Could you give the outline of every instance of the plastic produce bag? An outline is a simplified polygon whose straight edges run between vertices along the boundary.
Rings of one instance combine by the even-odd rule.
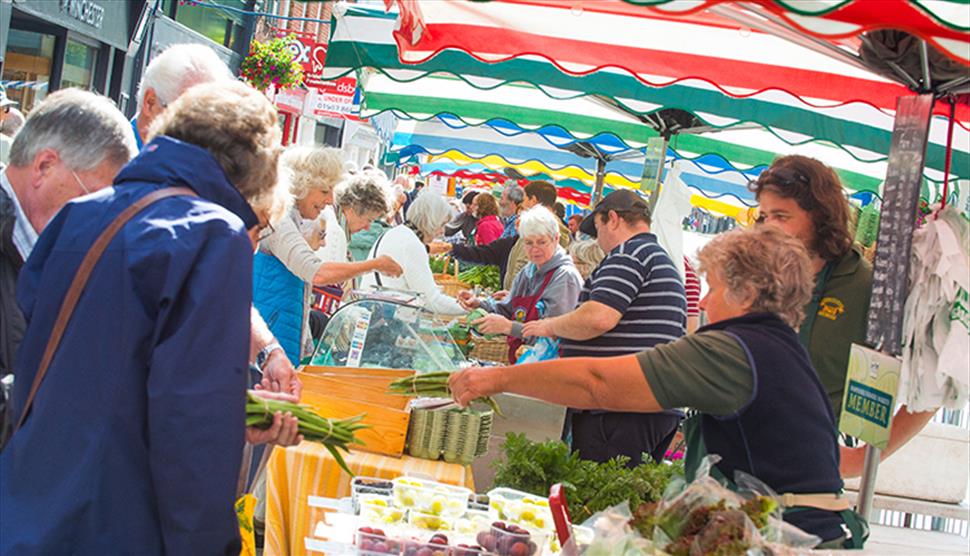
[[[590,517],[583,525],[594,531],[593,541],[587,547],[582,556],[638,556],[654,554],[653,543],[644,538],[630,527],[631,515],[627,501],[597,513]]]
[[[516,364],[531,363],[559,358],[559,340],[545,337],[541,337],[536,340],[534,345],[527,349],[517,361]]]
[[[731,491],[709,475],[711,466],[719,460],[718,456],[709,456],[701,465],[693,482],[672,484],[660,503],[642,505],[634,511],[630,524],[636,531],[653,542],[654,546],[672,556],[741,555],[776,554],[785,552],[785,547],[808,548],[816,546],[821,540],[782,521],[776,495],[764,483],[749,475],[738,473],[736,480],[739,492]]]

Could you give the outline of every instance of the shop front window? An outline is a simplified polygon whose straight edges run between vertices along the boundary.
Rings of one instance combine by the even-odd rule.
[[[212,41],[232,49],[236,46],[236,41],[242,32],[242,15],[238,12],[246,9],[246,3],[242,0],[219,0],[208,5],[178,4],[175,9],[175,17],[176,21],[205,36]],[[240,11],[225,10],[215,7],[217,5],[233,8]]]
[[[55,39],[53,35],[11,28],[9,31],[7,49],[3,66],[2,81],[6,87],[8,96],[20,104],[20,110],[27,114],[31,108],[43,100],[47,96],[53,61]]]
[[[90,89],[92,84],[97,56],[97,49],[82,43],[72,40],[68,40],[66,50],[61,83],[61,88],[76,87],[84,89]]]

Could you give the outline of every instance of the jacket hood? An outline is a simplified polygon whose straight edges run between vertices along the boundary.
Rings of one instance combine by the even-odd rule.
[[[247,230],[258,224],[258,219],[249,204],[234,185],[229,181],[221,167],[213,157],[203,148],[165,136],[160,136],[151,141],[136,157],[123,168],[115,178],[114,185],[121,185],[126,182],[144,182],[171,185],[183,185],[192,189],[201,197],[222,206],[242,219]]]

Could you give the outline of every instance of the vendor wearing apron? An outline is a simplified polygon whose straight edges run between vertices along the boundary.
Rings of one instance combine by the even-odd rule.
[[[780,157],[750,185],[757,198],[762,224],[773,226],[801,241],[810,254],[812,270],[815,274],[813,295],[804,308],[805,318],[799,330],[800,341],[807,350],[834,412],[836,427],[840,417],[851,343],[863,344],[865,340],[869,303],[872,286],[872,266],[862,255],[860,247],[855,244],[849,228],[850,207],[838,176],[831,168],[814,159],[797,155]],[[894,416],[889,448],[882,453],[884,459],[925,426],[935,412],[910,413],[904,405]],[[842,470],[844,478],[861,474],[863,451],[842,448]]]
[[[450,386],[459,404],[503,390],[575,407],[596,407],[619,411],[647,412],[686,406],[698,410],[688,429],[687,473],[690,478],[706,453],[717,454],[722,458],[714,467],[714,475],[729,483],[737,470],[755,476],[779,494],[785,520],[823,539],[825,547],[860,547],[868,533],[841,494],[842,481],[839,475],[839,454],[832,413],[825,393],[793,328],[802,320],[802,308],[812,292],[812,279],[808,257],[801,243],[770,227],[762,227],[719,235],[699,253],[700,271],[706,273],[710,291],[701,303],[711,324],[684,338],[636,354],[609,358],[579,358],[507,368],[460,371],[451,377]]]
[[[509,363],[515,363],[518,347],[531,342],[523,334],[523,324],[547,316],[557,316],[571,311],[576,305],[582,286],[582,279],[572,260],[559,244],[558,219],[544,206],[536,206],[519,215],[519,230],[529,262],[514,278],[510,292],[503,300],[479,299],[472,292],[464,291],[459,294],[459,301],[465,309],[481,308],[490,314],[472,322],[480,332],[487,334],[503,334],[507,336]]]

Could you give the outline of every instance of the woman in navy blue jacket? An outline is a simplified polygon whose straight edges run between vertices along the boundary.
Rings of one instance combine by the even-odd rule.
[[[122,211],[147,194],[171,186],[189,187],[195,194],[163,198],[136,214],[116,235],[93,270],[26,419],[0,456],[0,554],[239,554],[239,528],[233,508],[243,446],[250,329],[251,282],[254,245],[250,234],[265,225],[274,205],[279,136],[275,110],[262,94],[240,83],[195,86],[175,101],[153,126],[154,140],[115,177],[115,186],[68,203],[47,226],[21,272],[17,298],[29,323],[16,365],[17,380],[13,397],[15,415],[22,410],[61,303],[84,255],[102,230]]]

